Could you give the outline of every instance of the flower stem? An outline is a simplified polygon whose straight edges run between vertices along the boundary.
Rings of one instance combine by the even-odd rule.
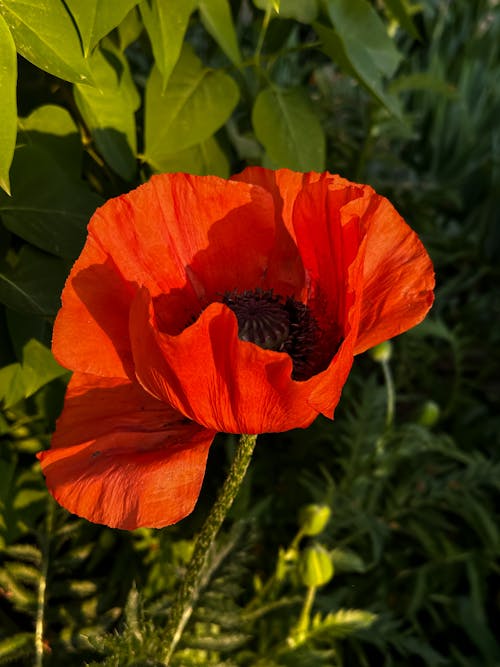
[[[386,424],[388,428],[392,425],[394,419],[395,409],[395,392],[393,379],[389,364],[387,361],[382,361],[382,368],[384,376],[386,387],[387,401]]]
[[[166,650],[164,664],[169,665],[172,656],[193,611],[204,584],[204,576],[209,554],[221,526],[237,494],[246,473],[257,439],[257,435],[241,435],[238,447],[227,477],[215,503],[212,508],[197,538],[192,556],[187,568],[185,576],[170,610],[169,620],[166,629]]]

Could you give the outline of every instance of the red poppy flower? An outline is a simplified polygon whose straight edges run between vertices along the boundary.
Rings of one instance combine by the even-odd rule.
[[[229,180],[172,173],[156,176],[132,192],[107,202],[90,220],[86,245],[69,276],[54,329],[53,352],[61,364],[75,371],[50,450],[39,455],[49,488],[61,505],[90,520],[124,528],[168,525],[190,512],[198,496],[209,446],[216,431],[236,433],[278,432],[309,425],[320,412],[331,419],[355,355],[406,330],[422,320],[433,302],[433,266],[420,241],[387,200],[369,188],[333,175],[250,168]]]

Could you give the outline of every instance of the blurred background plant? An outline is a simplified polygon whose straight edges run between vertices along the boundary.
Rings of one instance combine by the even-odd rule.
[[[437,299],[425,323],[384,347],[357,359],[333,423],[320,418],[308,430],[261,437],[249,475],[211,559],[198,607],[171,663],[176,665],[323,666],[497,667],[500,663],[499,395],[500,298],[497,286],[500,245],[499,85],[500,7],[496,0],[377,0],[189,0],[129,0],[115,4],[96,0],[0,0],[0,211],[0,606],[0,663],[16,665],[163,665],[163,631],[169,604],[191,552],[194,536],[212,502],[237,441],[221,434],[211,453],[202,495],[192,517],[166,530],[113,531],[70,516],[49,498],[34,453],[48,444],[69,375],[50,354],[51,327],[67,272],[81,249],[89,216],[104,199],[132,189],[156,170],[229,175],[249,164],[333,172],[370,185],[390,198],[423,239],[437,267]]]

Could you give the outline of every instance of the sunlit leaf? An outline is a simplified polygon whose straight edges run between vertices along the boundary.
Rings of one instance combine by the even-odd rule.
[[[139,15],[138,9],[135,6],[127,15],[118,27],[118,40],[121,51],[123,51],[132,43],[138,39],[144,27]]]
[[[162,95],[162,77],[156,66],[152,71],[146,87],[145,160],[159,171],[163,162],[179,152],[202,142],[209,138],[224,124],[231,114],[238,100],[239,92],[234,80],[223,72],[204,67],[189,47],[185,47],[165,90]]]
[[[325,139],[324,132],[314,112],[310,101],[305,91],[299,88],[286,90],[275,87],[268,87],[261,91],[257,97],[252,114],[252,121],[256,136],[265,148],[270,158],[277,167],[285,167],[302,171],[314,170],[319,171],[324,170],[325,162]]]
[[[182,172],[201,175],[217,175],[226,178],[229,176],[230,172],[229,162],[226,155],[221,149],[215,138],[211,137],[205,141],[161,160],[159,166],[163,172]]]
[[[0,187],[8,193],[10,193],[9,171],[14,151],[16,140],[17,105],[16,100],[17,64],[16,48],[8,26],[0,13],[0,88],[2,96],[0,107]]]
[[[98,149],[114,171],[126,180],[131,180],[136,172],[136,161],[135,156],[137,149],[136,140],[135,111],[141,102],[131,75],[127,60],[122,53],[107,40],[90,58],[90,63],[95,86],[75,85],[75,100],[80,111],[93,136]]]
[[[181,51],[190,16],[196,6],[196,0],[184,0],[180,2],[176,0],[143,0],[139,6],[144,24],[150,39],[157,68],[162,76],[161,92],[163,92],[166,85],[179,58]]]
[[[81,47],[80,37],[70,14],[67,10],[64,3],[59,0],[46,0],[42,3],[38,0],[1,0],[0,11],[11,30],[17,49],[21,55],[38,67],[63,79],[74,82],[90,82],[90,72]]]
[[[64,0],[76,22],[82,41],[85,57],[88,57],[101,38],[108,34],[109,32],[120,24],[127,14],[138,2],[138,0],[100,0]]]
[[[199,5],[199,9],[202,21],[207,30],[217,42],[221,48],[232,62],[237,65],[241,63],[241,56],[237,38],[231,13],[231,8],[228,0],[200,0]]]

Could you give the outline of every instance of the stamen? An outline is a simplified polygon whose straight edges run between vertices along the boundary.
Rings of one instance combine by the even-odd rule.
[[[316,322],[306,305],[302,304],[291,297],[284,299],[269,290],[256,290],[239,293],[235,291],[226,293],[222,301],[235,313],[238,323],[238,334],[240,339],[256,344],[264,349],[287,352],[292,359],[293,365],[292,379],[305,380],[315,372],[311,365],[313,351],[318,329]]]

